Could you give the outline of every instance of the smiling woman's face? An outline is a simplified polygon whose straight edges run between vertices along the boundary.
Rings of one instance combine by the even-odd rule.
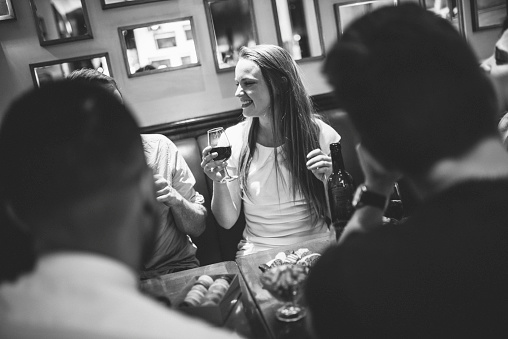
[[[498,129],[502,139],[504,147],[508,150],[508,113],[506,113],[501,119],[499,122],[498,127]]]
[[[235,94],[241,101],[244,117],[266,117],[270,111],[271,103],[269,89],[258,65],[250,60],[244,59],[240,59],[236,65],[235,74],[235,80],[237,87]]]
[[[506,30],[498,40],[495,46],[494,54],[484,61],[481,66],[485,71],[495,77],[508,75],[508,30]]]

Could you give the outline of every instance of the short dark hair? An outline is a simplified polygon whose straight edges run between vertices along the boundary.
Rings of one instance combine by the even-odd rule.
[[[0,187],[4,192],[6,200],[18,215],[27,219],[48,214],[63,206],[67,206],[90,196],[122,186],[141,176],[146,167],[138,125],[127,107],[123,105],[106,89],[81,82],[65,81],[53,82],[41,88],[29,91],[13,102],[7,111],[0,129],[0,158],[2,162],[0,169]]]
[[[496,134],[496,102],[494,89],[484,73],[480,69],[475,55],[466,42],[449,22],[414,4],[405,4],[400,6],[383,8],[369,13],[351,24],[329,54],[324,69],[335,90],[338,103],[350,116],[360,135],[362,144],[368,149],[388,168],[397,168],[408,173],[422,173],[440,159],[461,155],[483,138]]]
[[[118,86],[115,80],[111,77],[95,69],[84,68],[80,69],[74,71],[66,77],[68,80],[88,82],[92,84],[101,85],[112,91],[116,90],[120,93]]]

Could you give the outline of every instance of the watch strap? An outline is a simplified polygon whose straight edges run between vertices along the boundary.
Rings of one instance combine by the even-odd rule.
[[[387,207],[389,201],[388,197],[370,190],[368,188],[364,183],[358,187],[353,200],[353,207],[356,209],[360,208],[364,206],[370,206],[379,208],[385,210]]]

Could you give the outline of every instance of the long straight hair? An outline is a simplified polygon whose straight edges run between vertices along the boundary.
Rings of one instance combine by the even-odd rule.
[[[294,199],[299,191],[303,196],[307,203],[309,211],[313,218],[313,223],[316,224],[320,217],[326,216],[327,207],[323,183],[312,174],[306,167],[307,155],[310,151],[320,147],[319,140],[319,127],[316,121],[316,114],[311,100],[304,86],[300,76],[298,67],[289,53],[282,48],[274,45],[259,45],[252,47],[243,47],[240,51],[240,58],[252,61],[258,65],[269,90],[271,105],[272,131],[276,145],[282,145],[279,155],[278,148],[274,148],[275,170],[276,176],[280,178],[279,157],[282,157],[282,162],[290,174],[290,182],[282,184],[291,185]],[[249,170],[256,147],[257,136],[259,129],[259,118],[249,118],[248,127],[247,143],[242,147],[239,163],[239,174],[241,187],[246,189]],[[248,194],[247,190],[243,191]]]

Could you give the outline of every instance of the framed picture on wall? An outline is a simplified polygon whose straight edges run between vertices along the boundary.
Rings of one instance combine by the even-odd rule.
[[[118,28],[122,49],[128,77],[134,77],[169,71],[198,66],[200,66],[195,38],[194,26],[192,17],[181,18],[133,25]]]
[[[32,10],[34,21],[38,35],[40,45],[43,46],[58,44],[93,38],[91,26],[85,0],[54,0],[50,1],[44,0],[29,0]]]
[[[421,5],[428,10],[433,12],[437,15],[451,22],[454,27],[464,36],[463,4],[461,0],[450,0],[446,1],[440,0],[421,0]]]
[[[314,60],[324,57],[324,45],[321,27],[321,22],[319,12],[319,4],[318,0],[272,0],[272,6],[274,13],[279,46],[287,50],[295,60]]]
[[[106,75],[113,77],[110,64],[108,53],[99,53],[101,54],[88,55],[64,59],[55,60],[31,64],[29,66],[33,81],[35,87],[41,87],[52,81],[60,80],[65,78],[75,70],[86,68],[94,69]]]
[[[12,0],[0,0],[0,21],[15,20],[16,18],[12,4]]]
[[[108,9],[122,7],[134,5],[143,4],[153,2],[166,1],[168,0],[101,0],[101,5],[103,9]]]
[[[473,31],[477,31],[499,27],[501,26],[504,19],[507,15],[507,0],[471,0],[471,7],[473,27]]]
[[[258,40],[253,7],[253,0],[203,0],[204,2],[212,47],[217,72],[233,71],[239,58],[239,51],[241,47],[256,45]]]
[[[334,9],[336,21],[338,38],[342,35],[344,31],[353,21],[361,16],[370,12],[378,8],[386,6],[395,6],[398,4],[398,0],[375,0],[373,1],[359,1],[342,3],[334,4]]]

